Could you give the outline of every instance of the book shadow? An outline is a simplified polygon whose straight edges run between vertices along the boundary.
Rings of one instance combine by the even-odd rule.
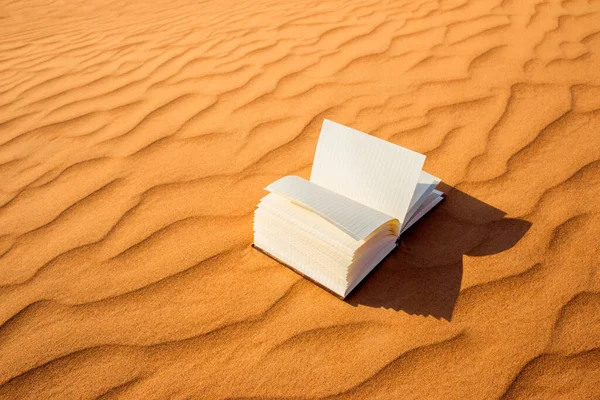
[[[511,248],[523,237],[532,224],[522,219],[504,218],[506,213],[470,196],[463,192],[442,183],[438,187],[448,196],[445,200],[421,220],[401,235],[399,247],[389,254],[345,300],[354,307],[360,305],[377,308],[383,307],[412,314],[430,316],[451,321],[456,301],[460,291],[463,269],[463,255],[484,256],[500,253]]]

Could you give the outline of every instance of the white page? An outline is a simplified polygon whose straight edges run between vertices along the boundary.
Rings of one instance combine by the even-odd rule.
[[[416,212],[419,207],[440,182],[440,179],[422,170],[419,177],[418,183],[410,203],[406,218],[408,220],[410,220],[412,215]]]
[[[401,230],[401,234],[413,225],[425,215],[434,207],[444,199],[443,193],[439,191],[435,190],[431,193],[430,193],[422,204],[416,211],[414,215],[403,225]]]
[[[335,225],[357,241],[363,240],[371,233],[385,223],[390,221],[394,218],[322,187],[316,184],[296,176],[286,176],[270,184],[264,189],[285,196],[301,206],[311,210]]]
[[[334,192],[396,218],[403,224],[425,160],[424,155],[404,148],[329,120],[324,119],[311,173],[311,181]]]
[[[315,240],[320,241],[333,248],[341,254],[348,254],[351,258],[354,253],[361,243],[355,240],[335,225],[311,210],[295,204],[291,200],[276,193],[268,193],[261,201],[255,213],[259,210],[265,210],[272,214],[288,221],[296,226],[298,230],[305,232],[309,235],[313,236]]]

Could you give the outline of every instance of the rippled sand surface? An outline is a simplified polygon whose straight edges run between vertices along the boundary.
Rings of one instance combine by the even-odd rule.
[[[596,1],[383,1],[170,1],[11,0],[0,3],[0,398],[144,398],[583,399],[600,398],[600,3]],[[252,242],[252,213],[267,184],[288,173],[308,177],[322,119],[330,119],[427,154],[426,170],[444,179],[448,199],[404,236],[400,247],[344,303],[249,247]]]

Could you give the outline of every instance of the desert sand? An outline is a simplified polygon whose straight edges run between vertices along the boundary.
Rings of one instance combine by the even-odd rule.
[[[600,399],[600,1],[442,1],[218,1],[162,0],[101,2],[88,0],[13,0],[0,3],[0,399],[145,398],[567,399]],[[400,247],[344,302],[252,249],[252,214],[268,183],[291,173],[308,178],[323,117],[426,154],[425,170],[443,179],[448,200],[404,235]]]

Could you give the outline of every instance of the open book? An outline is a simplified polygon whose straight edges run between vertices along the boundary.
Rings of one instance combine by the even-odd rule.
[[[309,181],[296,176],[286,176],[265,187],[269,193],[259,203],[254,215],[254,246],[268,255],[342,298],[346,297],[384,257],[395,248],[400,234],[422,217],[443,199],[445,195],[434,189],[441,180],[421,170],[426,156],[326,119],[323,123]]]

